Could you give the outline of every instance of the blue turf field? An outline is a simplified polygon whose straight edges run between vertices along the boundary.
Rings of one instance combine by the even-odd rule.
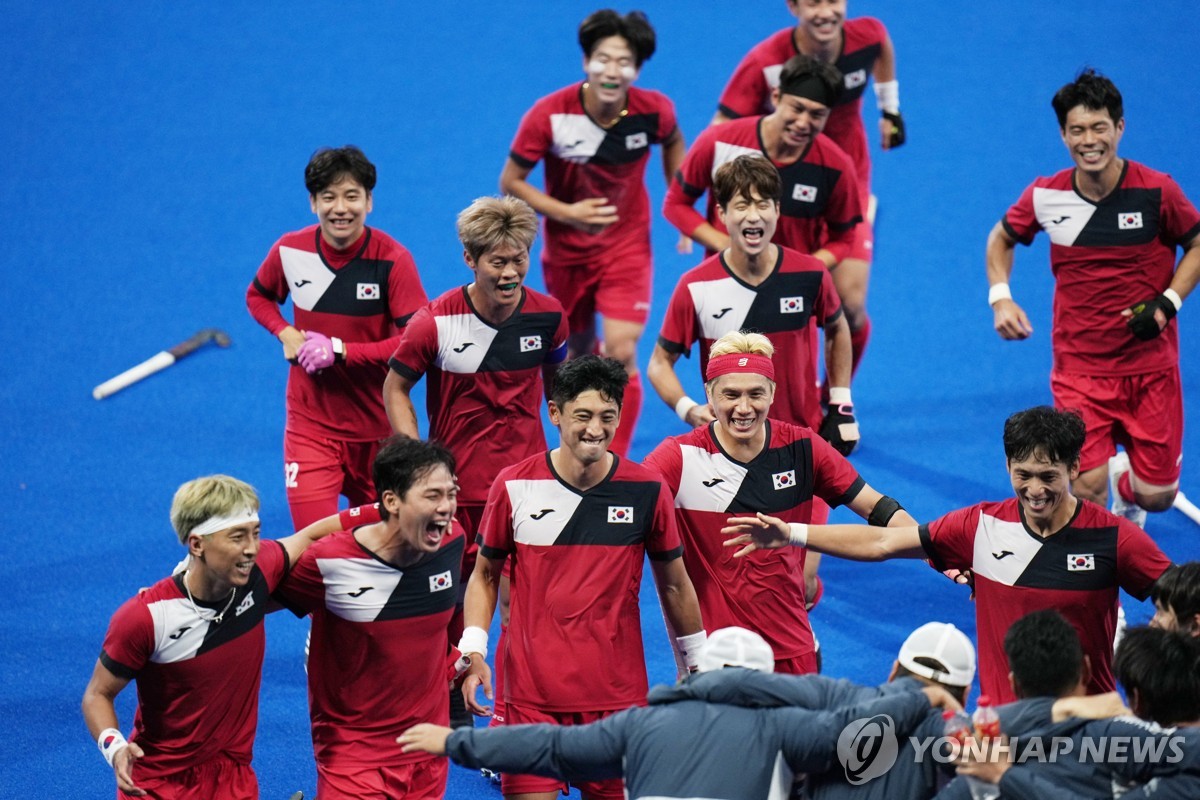
[[[284,374],[277,343],[245,313],[243,291],[273,240],[312,220],[300,175],[316,146],[356,142],[380,167],[372,222],[412,249],[430,296],[466,280],[452,220],[476,196],[492,193],[518,119],[535,99],[581,74],[574,27],[595,5],[577,2],[468,2],[450,4],[265,2],[252,4],[7,4],[0,42],[0,142],[12,161],[0,174],[0,202],[10,230],[1,244],[0,332],[10,376],[0,388],[0,581],[9,599],[0,616],[0,712],[8,728],[0,761],[0,796],[106,797],[113,781],[84,728],[77,707],[110,614],[125,597],[164,574],[182,553],[169,528],[166,509],[176,485],[201,473],[230,472],[260,487],[266,535],[288,533],[280,470]],[[1193,30],[1195,5],[1181,0],[1146,5],[1116,2],[893,3],[853,0],[851,12],[881,16],[895,41],[909,144],[874,161],[880,208],[871,307],[876,330],[855,394],[866,439],[854,462],[872,484],[901,499],[921,520],[1008,490],[999,443],[1000,424],[1013,410],[1048,400],[1050,278],[1045,241],[1019,252],[1013,290],[1033,318],[1037,335],[1025,344],[1002,343],[992,332],[982,265],[986,232],[1032,177],[1069,165],[1048,103],[1053,91],[1087,63],[1109,73],[1125,93],[1127,128],[1120,152],[1170,173],[1200,201],[1200,159],[1194,147],[1195,92],[1187,88],[1191,59],[1170,35]],[[920,564],[856,565],[826,561],[827,598],[814,617],[830,674],[881,681],[905,633],[933,617],[974,630],[966,595]],[[659,50],[639,80],[672,96],[689,141],[706,125],[727,75],[747,48],[790,21],[782,0],[736,3],[641,2],[659,31]],[[315,787],[300,659],[303,625],[281,614],[271,618],[256,763],[265,799]],[[229,351],[209,350],[101,404],[90,399],[93,385],[208,325],[226,328],[235,342]],[[698,259],[675,254],[673,229],[656,218],[656,326],[676,276]],[[1153,517],[1148,528],[1175,561],[1198,558],[1198,529],[1175,511]],[[671,411],[650,396],[635,445],[637,456],[680,427]],[[655,603],[647,588],[651,679],[669,680],[671,668]],[[1200,360],[1187,346],[1198,329],[1191,304],[1180,315],[1185,390],[1197,397]],[[496,797],[473,775],[455,770],[450,797]],[[132,722],[132,690],[119,706],[126,731]],[[1186,468],[1182,486],[1200,499],[1200,481]],[[664,193],[657,166],[650,167],[654,205]],[[1200,451],[1194,424],[1184,446],[1191,459]],[[1133,622],[1149,618],[1145,605],[1128,604]]]

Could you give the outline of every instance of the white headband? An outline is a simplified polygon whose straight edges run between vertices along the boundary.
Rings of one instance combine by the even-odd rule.
[[[206,536],[229,528],[247,523],[260,521],[256,510],[249,508],[243,510],[228,515],[211,517],[195,527],[190,531],[188,535]]]

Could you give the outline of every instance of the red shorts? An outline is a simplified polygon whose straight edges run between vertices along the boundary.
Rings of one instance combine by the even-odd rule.
[[[1059,409],[1079,409],[1088,430],[1080,461],[1080,470],[1084,472],[1105,465],[1119,443],[1127,450],[1134,475],[1148,483],[1161,486],[1171,485],[1178,481],[1181,471],[1183,422],[1182,388],[1178,367],[1130,376],[1088,376],[1054,370],[1051,374],[1051,386],[1055,404]]]
[[[466,536],[463,553],[461,574],[462,578],[461,588],[465,593],[465,587],[474,568],[479,548],[476,537],[485,506],[483,503],[477,504],[460,503],[457,506],[455,517],[462,527]]]
[[[775,672],[780,674],[799,675],[814,674],[818,672],[816,651],[787,659],[776,659],[775,664]]]
[[[337,768],[317,763],[317,797],[321,800],[415,800],[441,800],[445,793],[448,775],[448,760],[442,756],[393,766],[364,767],[360,766],[345,766]]]
[[[133,782],[155,800],[258,800],[259,791],[255,773],[250,765],[236,762],[225,756],[219,756],[162,778],[141,778],[135,761]],[[118,800],[134,800],[134,796],[117,790]]]
[[[613,710],[589,712],[550,712],[507,703],[505,725],[547,723],[567,726],[586,724],[601,720],[618,712]],[[556,779],[529,775],[514,775],[503,772],[501,786],[504,795],[561,791],[564,795],[569,793],[569,784]],[[587,781],[574,784],[583,794],[608,800],[623,800],[625,795],[623,780],[619,778],[597,781]]]
[[[334,504],[330,514],[337,513],[337,499],[339,494],[344,494],[352,506],[372,503],[376,500],[372,472],[372,464],[380,445],[379,440],[359,442],[320,437],[286,429],[284,439],[285,483],[289,502],[308,502],[329,499]]]
[[[649,316],[652,285],[652,255],[649,243],[640,241],[616,250],[607,251],[585,264],[557,265],[543,258],[544,279],[547,291],[561,303],[566,311],[571,333],[588,332],[594,328],[594,316],[597,312],[606,318],[645,325]]]
[[[866,209],[864,205],[863,213],[864,219],[854,227],[854,241],[846,258],[860,260],[871,263],[873,254],[873,228],[871,223],[865,219]]]

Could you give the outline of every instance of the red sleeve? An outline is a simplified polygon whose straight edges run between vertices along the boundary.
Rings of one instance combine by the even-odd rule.
[[[717,109],[727,117],[733,118],[749,116],[759,113],[764,109],[769,90],[764,73],[753,49],[741,61],[730,78],[720,97]]]
[[[847,155],[840,167],[842,173],[834,185],[825,214],[829,238],[823,245],[835,258],[839,262],[849,255],[856,239],[855,227],[863,218],[863,212],[859,199],[857,185],[857,174],[853,164]]]
[[[683,550],[675,512],[673,495],[664,482],[660,480],[660,490],[655,508],[652,532],[646,542],[646,548],[649,559],[659,561],[668,561],[682,556]]]
[[[1002,224],[1011,237],[1021,243],[1026,245],[1030,244],[1041,227],[1036,218],[1033,202],[1033,196],[1034,184],[1030,184],[1024,191],[1016,203],[1010,207],[1002,220]]]
[[[275,242],[246,292],[246,303],[251,316],[274,336],[291,324],[283,317],[279,307],[288,298],[288,289],[279,253],[279,243]]]
[[[374,503],[366,505],[345,509],[339,513],[339,523],[343,530],[349,530],[366,525],[375,524],[382,521],[379,510],[379,503]]]
[[[675,287],[663,320],[658,342],[666,351],[688,357],[692,347],[699,335],[694,302],[687,283],[682,280]]]
[[[263,573],[269,592],[273,592],[277,588],[287,575],[289,571],[289,558],[283,545],[275,540],[267,540],[262,542],[255,564]]]
[[[154,624],[149,610],[145,604],[135,597],[128,600],[116,611],[112,618],[102,646],[101,660],[109,670],[119,677],[131,679],[145,666],[154,650]]]
[[[673,102],[665,95],[659,94],[659,101],[658,115],[659,125],[657,132],[658,142],[664,142],[672,136],[676,131],[678,126],[675,108]]]
[[[677,490],[681,482],[682,464],[682,453],[676,441],[672,438],[668,438],[659,444],[642,462],[643,466],[655,473],[665,481],[668,488],[673,492]]]
[[[476,537],[482,556],[496,560],[504,559],[515,550],[512,520],[512,509],[504,474],[503,472],[492,484]]]
[[[1169,560],[1149,536],[1139,527],[1125,519],[1120,519],[1118,527],[1118,546],[1117,561],[1118,581],[1121,588],[1137,599],[1144,600],[1149,596],[1150,588],[1171,564]]]
[[[559,306],[559,322],[555,332],[553,346],[547,352],[545,363],[550,364],[559,364],[565,361],[568,353],[569,322],[565,311]]]
[[[283,603],[298,616],[302,616],[324,606],[324,586],[314,548],[310,547],[299,559],[279,588],[276,594]]]
[[[831,272],[824,268],[816,303],[815,313],[823,326],[836,320],[842,314],[842,303],[832,279]]]
[[[1162,224],[1167,243],[1176,245],[1186,245],[1200,233],[1200,215],[1175,181],[1169,178],[1163,188],[1162,197]]]
[[[400,342],[402,330],[417,311],[429,302],[422,285],[411,255],[402,245],[396,247],[388,281],[388,310],[391,315],[395,334],[379,341],[346,343],[346,365],[385,364]]]
[[[680,231],[689,236],[698,228],[707,221],[703,215],[695,209],[695,203],[711,185],[711,175],[715,149],[710,128],[702,133],[688,150],[683,163],[669,187],[664,201],[663,212],[665,218]]]
[[[415,383],[423,376],[435,359],[438,345],[437,325],[430,306],[426,306],[417,312],[405,327],[394,352],[389,360],[390,367],[403,377]]]
[[[814,468],[814,485],[815,493],[828,503],[832,508],[851,502],[865,484],[851,463],[823,439],[814,433],[810,438]]]
[[[550,150],[552,143],[552,131],[550,125],[550,115],[543,110],[540,100],[522,118],[510,150],[510,157],[518,164],[528,169],[536,165]]]
[[[973,568],[974,541],[979,525],[980,505],[970,507],[953,511],[935,520],[927,525],[920,526],[922,545],[932,565],[940,571],[951,569],[963,570]]]

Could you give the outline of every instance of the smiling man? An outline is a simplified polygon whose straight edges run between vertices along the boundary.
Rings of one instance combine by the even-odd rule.
[[[1052,328],[1053,364],[1050,381],[1056,407],[1080,409],[1088,431],[1073,489],[1076,494],[1104,506],[1111,497],[1113,511],[1143,527],[1147,512],[1170,509],[1178,489],[1182,455],[1183,410],[1177,327],[1172,321],[1200,277],[1200,215],[1171,177],[1117,155],[1125,124],[1121,94],[1110,80],[1089,69],[1058,91],[1052,103],[1073,167],[1031,184],[990,233],[987,246],[987,276],[995,330],[1005,340],[1023,340],[1034,332],[1024,311],[1013,299],[1008,282],[1013,267],[1015,244],[1030,244],[1039,230],[1049,234],[1051,267],[1056,279]],[[1176,266],[1177,249],[1185,251]]]
[[[355,507],[374,500],[370,466],[380,441],[390,432],[380,390],[387,371],[386,362],[398,344],[402,327],[427,300],[409,251],[386,234],[366,225],[376,183],[376,168],[356,146],[317,150],[305,168],[305,182],[318,224],[285,235],[273,245],[245,296],[252,317],[281,341],[283,357],[291,363],[288,379],[284,444],[285,484],[293,522],[297,530],[337,512],[339,494],[345,495]],[[278,308],[292,297],[295,323],[289,323]]]
[[[503,470],[492,486],[479,534],[480,552],[467,589],[464,634],[458,648],[473,661],[462,687],[466,703],[476,713],[487,714],[474,695],[480,685],[490,698],[490,670],[484,661],[503,563],[511,556],[512,607],[503,650],[506,725],[541,722],[571,725],[595,721],[645,701],[647,682],[639,610],[639,592],[644,560],[649,556],[667,624],[678,636],[674,643],[685,666],[692,667],[705,636],[694,589],[684,568],[670,492],[655,473],[609,450],[620,419],[627,374],[619,361],[586,355],[562,365],[556,375],[549,405],[550,420],[560,431],[560,446]],[[505,796],[553,800],[564,783],[532,775],[505,775],[501,784]],[[624,796],[620,780],[581,782],[583,797],[618,800]]]
[[[1003,440],[1007,466],[1015,496],[1005,501],[985,502],[949,513],[926,525],[890,528],[840,525],[824,526],[789,525],[784,519],[763,515],[729,518],[727,546],[746,545],[736,554],[743,557],[759,549],[798,545],[852,560],[879,561],[894,557],[927,559],[937,570],[971,570],[974,576],[981,692],[1002,703],[1014,700],[1003,643],[1009,625],[1029,612],[1050,608],[1058,609],[1076,630],[1092,666],[1088,692],[1099,693],[1115,690],[1112,671],[1113,637],[1116,629],[1118,588],[1142,600],[1171,563],[1142,529],[1071,493],[1071,481],[1077,476],[1086,427],[1078,415],[1043,406],[1015,413],[1005,421]]]
[[[397,735],[418,721],[449,722],[447,695],[448,623],[454,610],[463,545],[462,531],[454,522],[457,492],[454,455],[440,445],[397,436],[381,446],[373,465],[381,522],[331,534],[300,559],[277,596],[298,615],[312,614],[311,647],[308,664],[309,702],[318,778],[318,796],[326,800],[358,798],[442,798],[448,773],[445,760],[398,753],[391,745]]]

